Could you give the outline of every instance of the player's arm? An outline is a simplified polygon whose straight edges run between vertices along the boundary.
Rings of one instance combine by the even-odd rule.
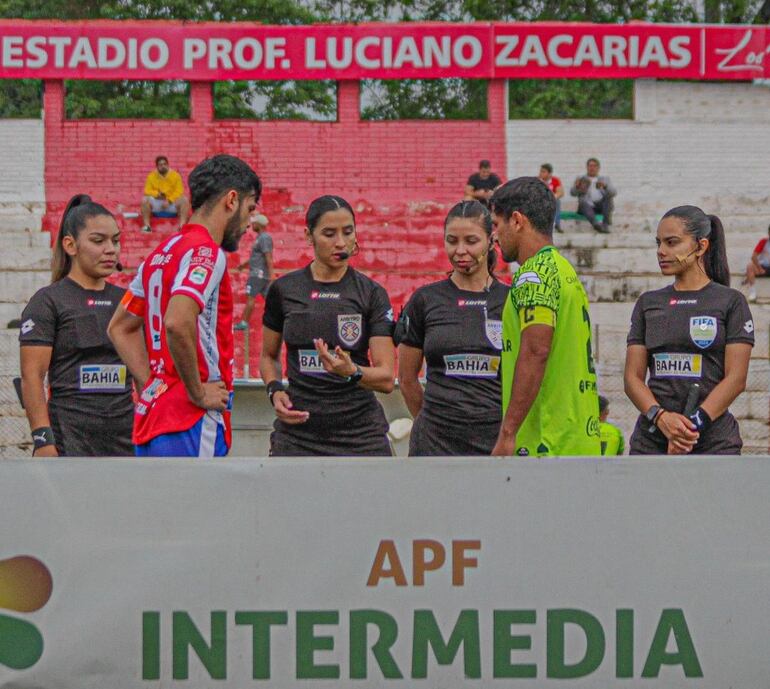
[[[28,419],[31,431],[45,427],[50,427],[50,420],[45,392],[45,377],[49,369],[52,353],[52,346],[20,346],[20,362],[22,385],[22,397],[26,414]],[[55,445],[47,445],[34,451],[32,455],[38,457],[49,456],[59,456]]]
[[[543,311],[533,316],[537,321],[524,328],[521,334],[521,343],[512,381],[510,402],[502,422],[497,442],[492,452],[492,456],[510,456],[514,454],[517,433],[527,416],[540,390],[548,358],[551,351],[554,327],[544,322],[549,316],[546,312],[550,313],[550,320],[553,324],[553,312],[545,307],[527,307]],[[522,323],[526,323],[526,318],[522,318]]]
[[[107,333],[114,346],[119,357],[126,365],[134,379],[137,391],[143,389],[150,375],[149,360],[144,339],[143,324],[143,312],[136,313],[136,309],[141,307],[136,303],[141,301],[128,292],[114,313],[107,329]]]
[[[164,326],[166,333],[166,342],[176,370],[186,389],[188,397],[192,403],[204,409],[223,411],[227,406],[230,394],[222,381],[202,383],[198,367],[198,339],[197,322],[201,309],[196,300],[183,294],[174,294],[169,301],[164,320]]]
[[[470,184],[466,184],[464,190],[464,194],[465,200],[472,200],[476,199],[474,187]]]
[[[261,378],[270,392],[271,384],[281,384],[282,372],[280,357],[282,341],[282,334],[263,325],[262,338],[262,347],[259,366]],[[303,423],[309,419],[309,412],[294,409],[290,398],[286,390],[278,389],[271,394],[271,401],[275,409],[277,417],[285,423],[292,425]]]
[[[554,195],[556,199],[560,199],[561,198],[565,195],[565,191],[563,185],[560,184],[556,189],[554,192]]]
[[[716,419],[724,413],[746,387],[752,345],[745,343],[728,343],[725,348],[725,376],[710,393],[700,406],[712,420]]]
[[[274,271],[273,252],[269,251],[264,253],[266,268],[266,279],[271,282],[274,278]]]
[[[159,190],[155,182],[155,177],[152,172],[147,175],[144,187],[144,195],[149,197],[158,198]]]
[[[424,390],[419,380],[419,375],[423,361],[423,350],[406,344],[398,344],[398,357],[399,387],[406,405],[412,417],[416,418],[422,409],[424,398]]]
[[[645,415],[652,406],[659,404],[646,383],[647,361],[647,350],[644,345],[632,344],[627,347],[624,375],[624,389],[626,394],[641,414]],[[681,414],[667,410],[662,410],[654,423],[669,441],[671,450],[687,453],[691,451],[697,441],[699,435],[691,421]]]

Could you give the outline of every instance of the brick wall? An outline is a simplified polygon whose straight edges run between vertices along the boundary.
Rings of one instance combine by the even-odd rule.
[[[537,173],[541,163],[550,161],[567,188],[578,174],[583,174],[587,157],[596,156],[602,161],[602,171],[609,175],[620,190],[616,202],[616,223],[622,225],[625,220],[633,225],[655,221],[667,208],[686,203],[700,205],[707,211],[721,216],[727,225],[766,230],[770,215],[770,91],[768,85],[638,81],[635,88],[635,119],[631,121],[593,120],[568,120],[510,121],[507,126],[508,177]],[[577,200],[568,200],[565,207],[573,209]]]
[[[158,153],[168,154],[171,164],[185,176],[202,158],[221,151],[240,156],[254,165],[269,190],[280,191],[284,199],[300,205],[319,193],[337,193],[379,205],[403,201],[449,201],[459,196],[468,174],[474,170],[480,158],[489,158],[498,170],[505,169],[505,90],[503,81],[490,86],[488,121],[457,122],[435,121],[359,122],[359,91],[357,82],[339,83],[338,121],[332,123],[284,121],[261,122],[238,120],[213,120],[209,84],[192,84],[190,121],[122,120],[64,121],[62,82],[47,82],[44,96],[46,116],[46,178],[49,209],[56,212],[73,192],[85,190],[108,202],[137,205],[144,179]]]

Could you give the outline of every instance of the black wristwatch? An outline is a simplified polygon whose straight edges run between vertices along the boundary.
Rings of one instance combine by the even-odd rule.
[[[350,383],[356,384],[360,382],[364,375],[362,370],[360,366],[356,365],[356,369],[354,373],[353,373],[344,380]]]
[[[648,428],[648,432],[653,433],[657,427],[655,422],[659,414],[664,410],[658,405],[652,405],[648,410],[645,415],[645,417],[650,424]]]

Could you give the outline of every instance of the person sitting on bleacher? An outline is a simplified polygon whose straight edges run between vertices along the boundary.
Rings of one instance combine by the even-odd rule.
[[[141,205],[141,210],[143,221],[142,232],[151,233],[151,216],[171,217],[178,216],[180,227],[187,223],[190,213],[190,205],[184,194],[183,182],[180,174],[169,167],[168,157],[160,155],[155,160],[156,169],[150,172],[147,176],[144,188],[144,195]]]
[[[543,163],[540,168],[539,177],[551,190],[554,195],[556,202],[556,211],[555,215],[554,228],[557,232],[561,233],[561,199],[564,195],[564,189],[561,180],[553,174],[553,166],[549,163]]]
[[[757,301],[757,296],[755,283],[757,278],[761,278],[770,277],[770,227],[768,227],[768,237],[760,239],[754,249],[746,270],[746,274],[743,283],[749,285],[749,290],[748,301],[753,302]]]
[[[612,222],[613,199],[618,192],[607,175],[599,175],[600,165],[599,160],[595,158],[588,158],[586,175],[577,177],[570,191],[571,195],[578,197],[578,212],[586,218],[597,232],[604,233],[609,233],[609,226]],[[601,222],[597,217],[597,213],[603,216]]]

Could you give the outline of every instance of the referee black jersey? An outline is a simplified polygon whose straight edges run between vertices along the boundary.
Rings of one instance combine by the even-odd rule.
[[[677,291],[671,286],[642,294],[634,307],[627,343],[631,345],[643,345],[647,350],[648,386],[662,408],[682,414],[691,384],[698,383],[700,388],[698,404],[702,403],[725,376],[725,349],[728,344],[739,343],[754,345],[754,322],[746,299],[739,291],[711,281],[699,291]],[[715,423],[699,441],[697,450],[704,452],[711,450],[709,438],[727,440],[727,436],[736,436],[729,439],[740,446],[737,424],[727,411],[721,418],[722,424]],[[642,420],[637,428],[646,426]],[[632,437],[632,451],[635,443]]]
[[[328,283],[315,281],[309,266],[275,279],[267,295],[263,319],[263,326],[281,334],[287,349],[289,387],[287,391],[295,409],[310,412],[309,422],[297,425],[288,425],[276,420],[276,430],[303,441],[303,447],[292,450],[291,454],[367,454],[371,437],[375,437],[380,447],[388,447],[384,437],[387,429],[384,413],[373,392],[325,371],[313,343],[314,338],[322,338],[332,351],[337,346],[350,353],[353,362],[361,366],[371,366],[368,353],[370,338],[379,336],[392,337],[393,313],[387,293],[379,284],[350,267],[339,282]]]
[[[509,288],[495,279],[487,292],[466,291],[457,287],[449,278],[417,289],[405,307],[405,313],[409,319],[407,333],[401,343],[422,350],[426,365],[426,384],[422,414],[428,417],[464,424],[470,421],[499,421],[501,414],[501,393],[498,373],[502,343],[502,312]]]
[[[130,438],[133,418],[132,379],[107,335],[107,327],[126,290],[108,283],[102,291],[85,289],[70,278],[66,277],[35,292],[23,312],[19,340],[21,346],[47,346],[52,348],[48,379],[50,389],[49,414],[60,454],[84,456],[97,455],[123,455],[132,453]]]

